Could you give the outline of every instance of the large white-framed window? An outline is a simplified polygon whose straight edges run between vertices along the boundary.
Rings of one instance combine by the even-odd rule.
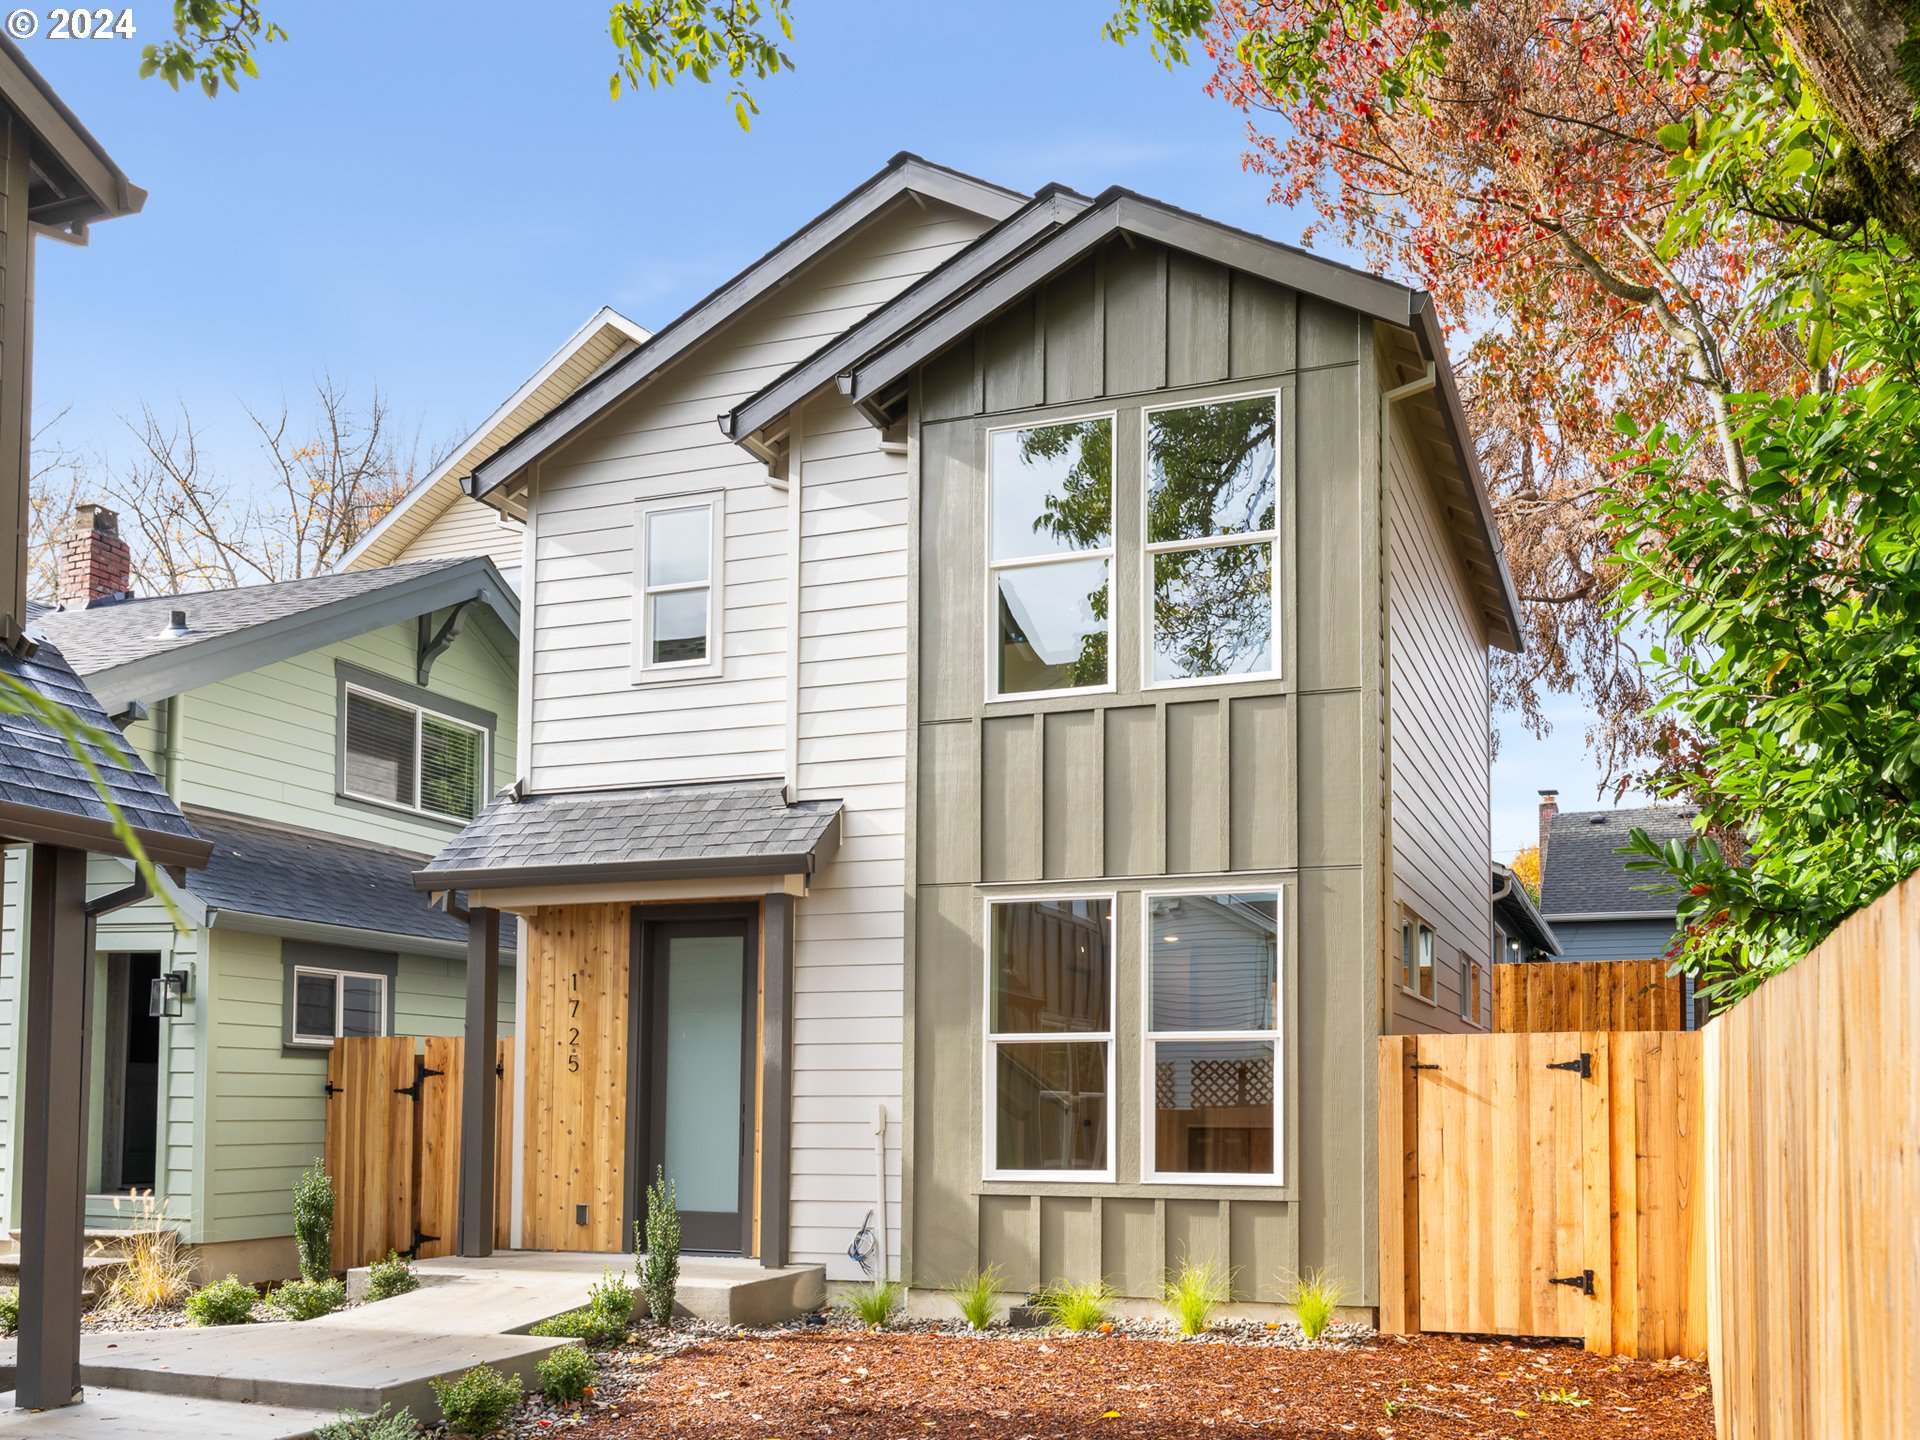
[[[722,491],[648,499],[637,503],[634,535],[634,678],[637,682],[694,679],[720,675],[722,659],[724,497]]]
[[[1277,889],[1148,892],[1144,896],[1145,1050],[1142,1155],[1143,1179],[1149,1182],[1276,1185],[1283,1182],[1282,1081],[1284,1058],[1282,988],[1282,892]]]
[[[1110,413],[987,432],[987,699],[1036,696],[1111,689],[1113,514],[1115,415]]]
[[[291,966],[291,1013],[288,1023],[287,1044],[329,1046],[336,1039],[388,1034],[389,976],[384,973],[306,965]]]
[[[1276,580],[1279,522],[1279,463],[1283,400],[1277,391],[1146,408],[1142,413],[1145,534],[1143,592],[1146,614],[1142,629],[1142,675],[1148,688],[1273,678],[1281,671]]]
[[[1114,1179],[1112,1132],[1115,1085],[1113,895],[992,899],[986,902],[984,1173],[987,1180]]]
[[[338,787],[342,798],[460,823],[473,819],[484,805],[489,781],[491,737],[490,728],[469,717],[447,713],[402,696],[400,684],[376,686],[345,679],[341,681]]]

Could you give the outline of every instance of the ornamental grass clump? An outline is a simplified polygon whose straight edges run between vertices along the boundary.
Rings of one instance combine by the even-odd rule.
[[[337,1419],[315,1429],[313,1440],[415,1440],[419,1427],[410,1410],[404,1407],[396,1411],[384,1404],[379,1410],[370,1414],[342,1412]]]
[[[947,1292],[970,1328],[977,1331],[986,1330],[996,1323],[999,1313],[998,1297],[1003,1287],[1003,1276],[997,1265],[990,1265],[983,1270],[977,1270],[964,1277]]]
[[[578,1346],[565,1346],[553,1351],[538,1362],[536,1367],[543,1393],[549,1401],[561,1405],[576,1405],[592,1391],[597,1367],[588,1352]]]
[[[248,1323],[259,1297],[256,1291],[231,1274],[224,1279],[207,1285],[187,1297],[185,1307],[191,1319],[199,1326],[222,1326]]]
[[[1169,1275],[1163,1286],[1162,1298],[1179,1333],[1184,1336],[1199,1335],[1207,1329],[1215,1310],[1230,1298],[1232,1281],[1231,1273],[1216,1262],[1197,1263],[1188,1259],[1178,1270]]]
[[[882,1277],[850,1288],[847,1293],[849,1304],[864,1325],[873,1330],[885,1328],[901,1298],[904,1288],[901,1282]]]
[[[117,1245],[126,1265],[113,1275],[104,1298],[105,1307],[120,1314],[147,1314],[176,1308],[192,1290],[193,1261],[180,1251],[177,1232],[166,1222],[166,1204],[156,1202],[152,1191],[134,1191],[131,1198],[133,1224]],[[114,1209],[119,1212],[123,1197],[114,1197]]]
[[[324,1161],[317,1159],[298,1177],[293,1188],[293,1225],[302,1279],[322,1282],[332,1276],[332,1240],[335,1209],[334,1183],[324,1170]]]
[[[1293,1278],[1290,1303],[1294,1309],[1304,1335],[1310,1341],[1318,1341],[1333,1322],[1334,1315],[1345,1294],[1345,1285],[1323,1268]]]
[[[451,1381],[432,1379],[429,1384],[450,1430],[456,1434],[480,1440],[498,1433],[503,1427],[506,1417],[522,1402],[523,1392],[518,1380],[486,1365],[478,1365]]]
[[[1116,1290],[1104,1281],[1078,1284],[1058,1282],[1045,1287],[1034,1295],[1031,1304],[1055,1328],[1078,1333],[1095,1331],[1110,1323]]]
[[[637,1244],[636,1268],[647,1309],[654,1323],[662,1326],[669,1325],[673,1313],[680,1261],[681,1233],[676,1186],[664,1174],[664,1167],[658,1167],[655,1182],[647,1188],[645,1223],[636,1236]]]
[[[344,1307],[347,1300],[345,1285],[339,1280],[330,1278],[322,1281],[302,1280],[286,1282],[268,1296],[268,1305],[294,1321],[305,1321],[322,1317]]]
[[[374,1262],[369,1266],[366,1299],[369,1303],[381,1301],[417,1290],[421,1283],[412,1270],[408,1259],[390,1251],[386,1259]]]

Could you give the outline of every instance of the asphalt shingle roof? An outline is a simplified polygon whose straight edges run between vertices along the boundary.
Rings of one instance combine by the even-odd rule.
[[[153,656],[188,649],[205,641],[397,585],[439,571],[471,563],[469,558],[456,557],[408,562],[392,566],[170,596],[143,597],[80,609],[47,611],[32,622],[35,633],[57,642],[78,674],[88,675]],[[176,637],[164,634],[172,609],[184,610],[189,633]]]
[[[1550,822],[1543,866],[1540,912],[1549,920],[1569,915],[1674,913],[1677,897],[1641,887],[1659,883],[1656,873],[1626,869],[1627,857],[1617,853],[1635,828],[1645,829],[1656,842],[1694,838],[1694,809],[1674,806],[1654,806],[1604,811],[1559,813]]]
[[[214,844],[207,867],[188,876],[188,889],[211,908],[265,917],[344,926],[391,935],[460,942],[468,935],[465,923],[436,908],[412,884],[411,875],[425,861],[423,856],[344,839],[277,827],[261,821],[195,809],[191,818],[197,830]]]
[[[419,873],[414,882],[425,889],[572,880],[590,869],[598,879],[683,877],[811,872],[837,848],[841,801],[819,800],[788,803],[780,780],[767,780],[532,795],[517,801],[504,791]]]
[[[112,821],[86,770],[57,731],[36,718],[0,714],[0,802],[47,811],[60,819],[81,821],[90,826],[108,826]],[[147,766],[133,752],[95,750],[92,755],[108,790],[129,823],[146,839],[157,836],[194,842],[194,829]],[[68,663],[59,646],[43,641],[32,658],[24,660],[0,650],[0,671],[28,685],[85,721],[110,733],[117,733],[98,701]],[[98,848],[117,850],[117,845],[107,844]]]

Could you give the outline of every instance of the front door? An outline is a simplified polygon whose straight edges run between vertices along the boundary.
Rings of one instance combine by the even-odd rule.
[[[645,926],[646,1041],[648,1094],[645,1156],[635,1217],[645,1217],[644,1189],[661,1167],[675,1184],[684,1249],[705,1253],[743,1254],[749,1249],[752,1088],[749,1084],[754,990],[750,960],[751,925],[745,917],[648,921]]]

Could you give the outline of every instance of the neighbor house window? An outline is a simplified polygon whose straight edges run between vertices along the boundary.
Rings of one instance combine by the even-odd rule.
[[[1403,987],[1430,1000],[1435,997],[1435,933],[1429,926],[1415,918],[1410,917],[1403,920],[1401,928],[1401,966]]]
[[[985,1162],[990,1178],[1045,1178],[1067,1173],[1111,1177],[1110,1114],[1112,1059],[1112,900],[1052,899],[990,903],[988,910],[988,944]]]
[[[347,797],[454,821],[471,820],[484,804],[489,766],[489,728],[473,716],[469,718],[443,713],[398,692],[432,698],[395,682],[378,687],[349,680],[343,687],[340,792]]]
[[[1274,576],[1277,530],[1278,396],[1266,395],[1145,412],[1146,485],[1146,537],[1151,575],[1148,591],[1147,662],[1150,684],[1188,683],[1270,675],[1276,672]]]
[[[988,574],[991,693],[997,697],[1103,687],[1110,682],[1113,420],[1104,417],[1029,428],[994,431],[989,435]]]
[[[641,502],[636,517],[635,583],[635,667],[637,680],[701,678],[719,673],[724,498],[711,494]]]
[[[1477,962],[1473,961],[1465,952],[1460,952],[1458,958],[1459,1011],[1462,1019],[1477,1023],[1479,975]]]
[[[296,965],[292,969],[292,1012],[289,1039],[292,1044],[330,1045],[334,1039],[387,1034],[388,975]]]
[[[1146,896],[1148,1133],[1145,1139],[1148,1179],[1255,1179],[1274,1184],[1279,1174],[1277,1083],[1280,1033],[1279,896],[1269,891]]]

